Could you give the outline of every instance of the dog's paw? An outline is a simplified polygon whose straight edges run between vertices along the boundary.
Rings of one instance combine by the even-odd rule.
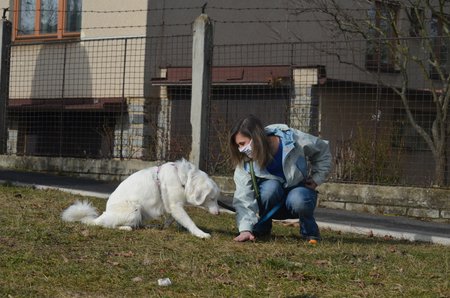
[[[194,234],[195,236],[203,239],[207,239],[211,237],[212,236],[208,233],[202,232],[198,232]]]
[[[118,228],[119,230],[132,231],[132,227],[128,226],[119,226]]]

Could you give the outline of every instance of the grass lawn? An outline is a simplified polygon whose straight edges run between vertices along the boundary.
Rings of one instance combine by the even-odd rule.
[[[322,229],[323,241],[317,245],[310,245],[299,240],[297,227],[274,224],[273,234],[270,239],[248,243],[236,243],[232,240],[236,232],[234,214],[211,215],[199,208],[188,208],[188,212],[200,228],[211,233],[213,238],[206,240],[199,239],[180,229],[175,224],[164,230],[156,228],[142,229],[129,232],[62,222],[59,217],[62,210],[81,197],[57,191],[5,186],[0,186],[0,297],[450,297],[449,247],[424,243],[416,243],[332,232]],[[89,198],[100,211],[104,210],[106,200]],[[171,286],[158,286],[158,279],[168,277],[172,282]]]

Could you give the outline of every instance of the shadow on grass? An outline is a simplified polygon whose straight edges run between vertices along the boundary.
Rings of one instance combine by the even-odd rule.
[[[322,244],[335,244],[344,243],[349,244],[372,245],[381,244],[386,245],[394,245],[405,244],[414,245],[414,243],[407,240],[400,240],[389,237],[374,237],[357,234],[333,232],[325,229],[322,234]],[[306,243],[306,241],[298,234],[292,231],[285,233],[278,231],[272,231],[272,235],[258,236],[256,242],[286,242],[290,243],[294,242],[301,243]],[[219,228],[210,226],[206,227],[205,225],[199,224],[198,227],[205,232],[210,233],[214,238],[214,235],[220,235],[224,237],[232,239],[239,234],[234,228],[227,229],[223,226]],[[175,221],[172,221],[172,225],[166,226],[160,222],[160,225],[155,225],[154,228],[162,230],[166,230],[170,226],[175,227],[176,230],[190,233]],[[297,231],[297,228],[292,228]]]
[[[415,245],[415,243],[407,240],[403,240],[395,239],[391,237],[372,237],[366,236],[365,239],[363,235],[344,234],[346,235],[332,235],[323,237],[323,241],[330,243],[340,243],[345,242],[343,243],[365,244],[369,245],[378,244],[389,244],[393,245],[404,244],[408,244]]]
[[[391,238],[385,238],[373,237],[361,238],[361,235],[353,235],[349,234],[347,235],[326,235],[322,236],[322,240],[320,243],[331,245],[342,243],[348,244],[371,245],[375,245],[379,244],[388,245],[394,245],[405,244],[414,245],[416,244],[407,240],[398,240]],[[265,242],[286,242],[290,243],[294,242],[301,243],[307,243],[304,238],[299,235],[292,234],[286,235],[272,234],[257,237],[256,242],[264,243]],[[237,236],[238,232],[231,231],[222,229],[205,229],[205,231],[213,235],[218,234],[233,238]]]

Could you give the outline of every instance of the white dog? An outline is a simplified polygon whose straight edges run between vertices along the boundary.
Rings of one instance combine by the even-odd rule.
[[[79,221],[83,223],[127,230],[141,226],[146,219],[155,219],[166,213],[170,214],[175,220],[192,234],[201,238],[209,238],[210,234],[204,232],[198,228],[183,208],[186,203],[204,207],[212,214],[219,214],[219,207],[217,201],[220,194],[220,190],[214,181],[204,172],[198,169],[191,163],[182,159],[175,162],[169,162],[157,167],[153,167],[141,170],[131,175],[121,183],[110,196],[107,202],[105,212],[99,216],[95,208],[87,201],[78,201],[63,211],[61,216],[64,221]]]

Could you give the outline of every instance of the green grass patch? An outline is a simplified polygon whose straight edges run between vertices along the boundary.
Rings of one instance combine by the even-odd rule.
[[[130,232],[62,222],[59,215],[65,208],[81,197],[57,191],[7,186],[0,186],[0,297],[262,297],[449,297],[449,247],[424,243],[417,243],[349,234],[342,234],[326,230],[322,231],[323,241],[317,245],[310,245],[300,240],[297,228],[276,223],[271,237],[262,241],[246,243],[236,243],[232,240],[236,233],[234,215],[226,214],[214,216],[201,209],[189,207],[187,211],[200,228],[211,233],[213,238],[206,240],[196,238],[174,224],[164,230],[156,228],[142,229]],[[101,213],[104,209],[106,201],[102,199],[89,198]],[[157,279],[167,277],[171,279],[172,285],[165,287],[158,286]]]

